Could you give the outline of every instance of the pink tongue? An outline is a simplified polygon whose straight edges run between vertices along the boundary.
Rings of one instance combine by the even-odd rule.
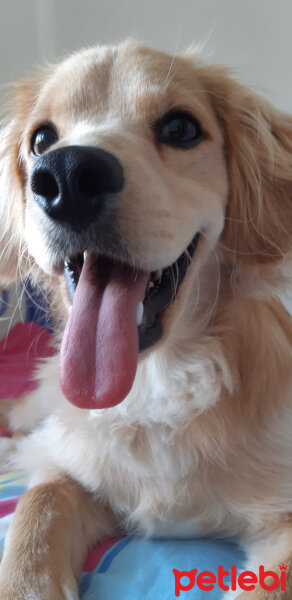
[[[115,265],[107,259],[96,257],[88,252],[81,274],[61,346],[60,371],[60,381],[62,390],[67,399],[78,407],[90,409],[113,407],[124,399],[132,387],[137,367],[138,353],[138,330],[136,322],[136,314],[138,302],[143,300],[149,275],[146,271],[139,271],[135,274],[123,265]]]

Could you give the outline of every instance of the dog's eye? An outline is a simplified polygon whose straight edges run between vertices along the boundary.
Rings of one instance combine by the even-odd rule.
[[[31,151],[34,156],[39,156],[43,154],[47,149],[55,143],[58,139],[57,133],[53,127],[49,125],[44,125],[36,129],[31,138]]]
[[[203,131],[198,121],[193,116],[186,112],[182,111],[171,111],[164,116],[155,126],[156,137],[159,142],[177,148],[186,149],[196,146],[203,136]]]

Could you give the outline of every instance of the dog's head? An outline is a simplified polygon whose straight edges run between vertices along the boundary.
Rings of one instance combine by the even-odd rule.
[[[261,99],[234,81],[224,68],[206,67],[189,55],[172,57],[128,42],[118,47],[99,47],[77,53],[56,66],[46,68],[35,77],[17,84],[10,119],[1,132],[0,203],[2,247],[1,252],[1,276],[7,280],[37,265],[44,272],[51,274],[53,281],[66,278],[68,287],[68,308],[74,297],[61,348],[61,382],[65,395],[75,404],[88,407],[111,406],[125,397],[133,383],[138,354],[164,341],[175,327],[195,277],[215,248],[220,249],[220,260],[226,264],[277,265],[291,248],[292,228],[291,212],[292,180],[292,120],[275,111]]]

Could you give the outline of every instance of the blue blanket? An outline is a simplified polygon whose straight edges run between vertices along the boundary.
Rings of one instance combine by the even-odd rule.
[[[177,596],[185,600],[220,600],[224,593],[217,584],[212,584],[214,589],[206,590],[200,589],[196,579],[201,571],[208,571],[217,576],[218,566],[222,565],[225,571],[231,571],[231,566],[236,565],[238,571],[243,566],[244,555],[235,544],[221,541],[201,539],[193,540],[158,539],[152,540],[126,537],[105,540],[90,551],[85,565],[80,583],[80,595],[82,600],[91,600],[99,598],[104,600],[174,600]],[[0,546],[3,548],[6,531],[13,514],[18,498],[26,490],[25,479],[20,472],[3,472],[0,476]],[[189,572],[197,569],[195,580],[191,580],[190,576],[182,575],[183,570]],[[179,596],[175,595],[175,579],[180,589]],[[228,585],[230,578],[226,574],[223,585]],[[175,578],[174,569],[181,573]],[[207,586],[206,574],[204,580]]]

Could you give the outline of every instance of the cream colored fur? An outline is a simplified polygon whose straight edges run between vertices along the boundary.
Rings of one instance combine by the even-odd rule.
[[[61,395],[58,377],[58,357],[48,359],[39,369],[40,388],[12,407],[9,417],[12,428],[25,434],[17,443],[12,463],[28,471],[32,490],[25,494],[12,526],[0,575],[1,600],[24,598],[11,573],[16,570],[29,590],[42,600],[67,598],[64,585],[76,595],[76,580],[90,542],[119,526],[143,534],[236,535],[250,547],[250,569],[260,561],[269,569],[287,561],[292,569],[291,486],[292,443],[291,320],[278,298],[290,275],[292,236],[292,119],[274,110],[265,101],[234,81],[224,68],[204,66],[190,54],[173,58],[128,42],[117,48],[97,48],[81,52],[16,87],[12,122],[3,130],[0,181],[0,209],[3,219],[1,267],[4,279],[12,279],[19,272],[44,280],[55,307],[62,333],[69,305],[61,275],[57,275],[58,247],[49,243],[56,233],[34,204],[27,180],[33,162],[28,150],[30,134],[45,118],[55,122],[62,134],[55,148],[74,143],[97,144],[116,154],[127,170],[129,179],[118,209],[119,230],[135,265],[152,270],[169,265],[179,256],[199,229],[202,238],[177,297],[162,317],[164,335],[159,344],[140,357],[136,378],[129,396],[115,408],[88,411],[76,408]],[[207,130],[207,139],[190,151],[155,146],[148,124],[174,106],[190,110]],[[53,558],[58,542],[53,533],[60,527],[67,543],[83,547],[77,557]],[[39,563],[31,548],[48,540],[46,584],[41,591],[38,581]],[[58,513],[42,493],[53,485],[56,500],[67,512],[67,486],[73,507],[67,521],[59,524]],[[48,524],[36,531],[31,524],[37,514],[41,521],[44,510],[48,516]],[[290,574],[288,595],[268,594],[268,599],[292,598],[292,583]],[[28,552],[31,567],[29,575],[18,556]],[[261,589],[247,595],[250,600],[264,598]],[[74,509],[83,517],[82,525],[75,523]]]

